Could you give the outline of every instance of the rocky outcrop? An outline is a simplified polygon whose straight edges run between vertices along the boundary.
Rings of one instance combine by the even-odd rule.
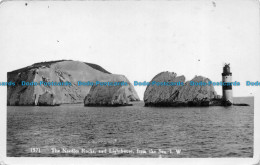
[[[94,82],[98,81],[103,82],[111,82],[124,81],[129,83],[129,91],[130,92],[126,93],[130,101],[138,101],[139,98],[134,88],[130,83],[125,76],[121,75],[112,74],[107,71],[101,67],[95,64],[85,63],[77,61],[62,60],[60,61],[53,61],[49,62],[37,63],[27,67],[17,70],[10,72],[8,72],[7,77],[8,82],[15,82],[15,86],[8,86],[7,91],[7,105],[57,105],[67,103],[69,104],[74,103],[82,103],[89,92],[92,86],[88,86],[78,85],[78,81],[85,82]],[[27,86],[22,85],[22,81],[31,82],[47,82],[66,83],[70,81],[71,85],[56,86],[46,85],[36,85],[38,86],[31,85]]]
[[[53,94],[49,92],[45,92],[44,94],[40,95],[38,101],[34,104],[42,106],[47,106],[52,105],[50,106],[55,105],[60,105],[56,103],[54,97],[54,95]]]
[[[129,103],[133,96],[132,94],[131,96],[131,88],[128,86],[93,86],[84,101],[84,105],[87,106],[123,106],[130,105]]]
[[[165,85],[148,85],[144,94],[144,98],[145,106],[203,106],[218,105],[222,105],[221,100],[215,91],[213,85],[191,85],[189,81],[185,81],[185,76],[177,76],[177,74],[172,72],[162,72],[154,77],[150,83],[155,82],[179,82],[179,85],[167,86]],[[191,81],[199,83],[203,82],[207,84],[210,80],[207,78],[200,76],[195,76]]]
[[[111,86],[102,86],[100,85],[92,86],[89,92],[84,101],[84,105],[87,106],[126,106],[131,105],[129,101],[139,101],[139,98],[133,86],[128,80],[125,76],[121,76],[115,78],[110,81],[112,83],[116,83],[116,82],[121,85]],[[122,85],[123,82],[126,82],[125,85]]]
[[[84,101],[84,105],[87,106],[128,106],[130,101],[139,101],[139,98],[133,86],[124,75],[110,81],[112,83],[116,83],[116,82],[120,84],[124,82],[126,82],[126,84],[125,85],[107,86],[96,85],[91,87],[90,91],[86,97]]]

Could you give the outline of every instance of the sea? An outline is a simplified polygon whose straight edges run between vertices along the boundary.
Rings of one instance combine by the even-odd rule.
[[[86,107],[82,104],[66,104],[59,106],[7,106],[7,156],[10,157],[134,157],[138,158],[143,157],[166,158],[211,158],[234,157],[246,158],[253,157],[254,141],[254,97],[240,97],[233,100],[237,103],[247,103],[251,106],[236,106],[224,107],[220,106],[204,107],[145,107],[143,102],[134,102],[133,106],[117,107]]]

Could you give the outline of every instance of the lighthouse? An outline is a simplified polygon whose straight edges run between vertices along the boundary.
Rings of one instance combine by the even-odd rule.
[[[230,64],[225,64],[224,68],[223,66],[222,80],[223,84],[222,88],[223,98],[222,96],[223,102],[223,104],[226,105],[231,105],[233,104],[233,100],[232,85],[232,73],[230,71]]]

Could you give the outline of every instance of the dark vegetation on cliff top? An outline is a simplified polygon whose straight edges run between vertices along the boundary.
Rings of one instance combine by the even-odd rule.
[[[15,74],[21,72],[27,71],[28,70],[37,68],[45,66],[45,67],[49,67],[52,64],[65,61],[74,61],[72,60],[57,60],[55,61],[48,61],[36,63],[30,66],[29,66],[19,69],[9,72],[7,73],[10,74]],[[96,64],[84,62],[87,65],[93,68],[94,69],[98,70],[104,73],[110,74],[112,74],[100,66]]]

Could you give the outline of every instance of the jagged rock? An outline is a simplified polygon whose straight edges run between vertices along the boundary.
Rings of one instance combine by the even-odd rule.
[[[57,105],[65,103],[82,103],[90,90],[91,86],[78,86],[77,81],[88,82],[95,82],[97,81],[104,82],[113,81],[111,82],[122,81],[126,81],[130,84],[129,86],[130,90],[129,95],[130,101],[138,101],[140,100],[134,88],[130,83],[125,76],[121,75],[112,74],[107,71],[101,67],[95,64],[86,63],[75,61],[62,60],[60,61],[53,61],[33,64],[33,65],[17,70],[10,72],[8,72],[7,77],[8,82],[15,82],[15,86],[8,86],[7,91],[7,105]],[[38,82],[42,81],[47,82],[59,82],[61,83],[70,82],[71,86],[28,86],[22,86],[21,83],[22,81],[31,82]]]
[[[128,86],[93,86],[85,99],[84,104],[86,106],[120,106],[129,105],[130,100],[132,99],[133,95],[131,95],[131,88]]]
[[[203,106],[216,105],[221,104],[221,100],[215,91],[213,85],[207,85],[203,86],[203,85],[192,86],[189,81],[185,82],[185,76],[177,76],[177,74],[172,72],[162,72],[154,77],[151,82],[155,81],[156,82],[180,82],[184,85],[167,86],[163,86],[151,85],[147,86],[146,90],[144,94],[144,98],[145,106]],[[203,82],[208,83],[210,80],[207,78],[200,76],[195,76],[191,81],[196,82]]]
[[[37,104],[41,106],[56,105],[60,105],[55,103],[55,99],[53,94],[49,92],[45,92],[44,94],[39,96],[38,102],[36,102],[36,106]]]

